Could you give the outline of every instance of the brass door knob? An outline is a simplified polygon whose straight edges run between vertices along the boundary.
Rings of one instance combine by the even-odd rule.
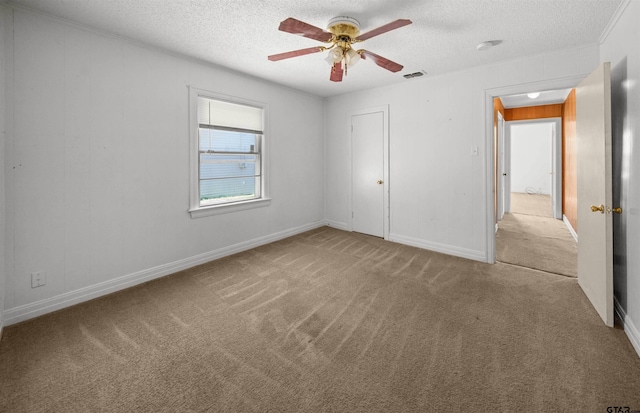
[[[591,211],[594,212],[598,212],[598,211],[604,214],[604,205],[597,206],[593,205],[591,207]]]
[[[616,207],[618,208],[612,208],[612,212],[619,214],[622,214],[622,208],[620,207]]]
[[[378,180],[377,183],[378,184],[380,185],[383,184],[383,180]]]

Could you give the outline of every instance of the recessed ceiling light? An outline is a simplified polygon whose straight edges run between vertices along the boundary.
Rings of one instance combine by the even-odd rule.
[[[538,92],[534,92],[532,93],[528,93],[527,95],[530,99],[534,99],[538,97],[539,97],[540,93]]]

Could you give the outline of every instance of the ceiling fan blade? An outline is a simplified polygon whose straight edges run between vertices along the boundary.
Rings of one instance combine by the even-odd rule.
[[[332,33],[325,31],[317,27],[301,21],[290,17],[280,23],[279,30],[324,42],[329,42],[333,36]]]
[[[412,21],[407,19],[399,19],[397,20],[379,27],[363,34],[357,37],[356,40],[363,41],[369,39],[373,37],[387,32],[407,25],[412,24]]]
[[[273,61],[277,61],[304,55],[320,52],[326,49],[323,47],[312,47],[310,48],[303,49],[282,53],[268,56],[268,60]]]
[[[403,69],[403,66],[399,64],[388,59],[371,52],[364,50],[359,50],[358,52],[364,60],[371,59],[374,63],[383,68],[395,73]]]
[[[331,71],[330,80],[334,82],[341,82],[343,77],[344,71],[342,67],[342,62],[339,62],[334,64]]]

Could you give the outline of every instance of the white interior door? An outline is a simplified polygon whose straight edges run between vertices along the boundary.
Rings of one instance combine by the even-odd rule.
[[[384,193],[386,186],[384,180],[384,111],[354,115],[351,117],[352,135],[351,134],[352,152],[352,230],[358,232],[380,237],[384,237]]]
[[[577,198],[579,231],[578,254],[578,281],[586,295],[607,326],[614,326],[613,303],[613,259],[611,206],[612,194],[611,141],[611,95],[610,66],[608,62],[601,65],[578,85],[576,89],[577,172]]]

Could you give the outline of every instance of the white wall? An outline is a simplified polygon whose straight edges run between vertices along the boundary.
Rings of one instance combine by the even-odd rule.
[[[510,124],[511,154],[510,172],[511,182],[511,192],[519,192],[524,193],[531,192],[549,195],[551,191],[552,153],[552,130],[554,125],[549,123]]]
[[[628,3],[624,12],[604,41],[600,48],[601,62],[610,61],[612,73],[612,103],[614,140],[618,140],[622,146],[622,170],[620,174],[620,198],[623,214],[614,218],[614,287],[617,310],[622,313],[625,320],[625,330],[640,355],[640,257],[638,253],[640,249],[640,148],[637,143],[640,136],[640,49],[638,45],[640,41],[640,1],[633,0]]]
[[[489,216],[487,196],[487,139],[487,119],[493,118],[485,110],[486,90],[588,74],[598,65],[598,45],[593,45],[508,61],[439,76],[429,76],[386,87],[328,98],[325,105],[328,122],[326,126],[326,175],[327,219],[333,226],[348,227],[349,184],[345,180],[350,166],[348,116],[350,110],[389,104],[390,110],[390,239],[447,253],[486,261],[488,247],[487,232]],[[479,148],[478,156],[472,155],[475,147]]]
[[[323,99],[174,55],[170,55],[29,12],[14,11],[12,74],[6,79],[16,97],[8,102],[13,116],[6,142],[7,267],[5,321],[11,323],[226,254],[323,224],[324,220],[323,175]],[[270,189],[271,206],[197,219],[189,217],[189,182],[188,85],[218,93],[267,103]],[[47,286],[31,289],[30,272],[46,270]]]

